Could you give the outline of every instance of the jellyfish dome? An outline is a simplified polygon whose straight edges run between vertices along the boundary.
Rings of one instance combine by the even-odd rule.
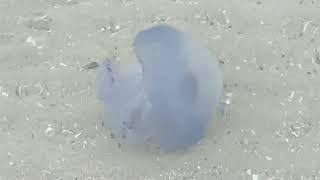
[[[132,64],[123,64],[107,59],[100,64],[98,76],[99,96],[105,106],[104,108],[107,115],[105,119],[105,123],[111,130],[115,134],[126,138],[129,143],[150,143],[160,147],[161,149],[171,151],[186,148],[198,142],[204,135],[209,124],[214,118],[221,94],[223,81],[217,58],[206,48],[196,41],[189,35],[185,33],[167,25],[157,25],[138,33],[134,41],[133,46],[137,61]]]

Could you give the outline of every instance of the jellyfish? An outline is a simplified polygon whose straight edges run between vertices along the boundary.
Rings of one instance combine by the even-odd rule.
[[[219,101],[222,91],[223,80],[217,59],[210,51],[194,39],[188,34],[168,25],[156,25],[156,26],[143,30],[137,34],[133,43],[133,47],[136,57],[136,62],[128,64],[123,64],[119,62],[107,59],[100,64],[98,76],[98,84],[99,96],[104,105],[105,113],[107,116],[104,121],[113,133],[126,139],[129,143],[138,144],[153,144],[166,151],[173,151],[187,148],[197,143],[204,137],[210,122],[214,120]]]

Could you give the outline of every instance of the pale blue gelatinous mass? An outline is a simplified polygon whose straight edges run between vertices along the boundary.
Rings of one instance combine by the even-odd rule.
[[[128,141],[132,143],[151,143],[158,146],[164,150],[171,151],[188,147],[198,142],[204,135],[210,121],[214,119],[220,96],[222,92],[222,77],[217,59],[209,50],[194,40],[191,36],[172,27],[165,25],[158,25],[139,32],[133,44],[134,50],[138,59],[136,63],[122,65],[118,62],[112,61],[108,59],[103,62],[100,67],[98,76],[99,92],[100,97],[104,103],[107,116],[106,123],[115,134],[121,136],[125,136]]]

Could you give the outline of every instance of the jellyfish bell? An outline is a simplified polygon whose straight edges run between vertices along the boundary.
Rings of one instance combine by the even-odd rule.
[[[186,148],[198,142],[204,135],[208,125],[214,116],[222,90],[222,77],[216,57],[212,55],[208,49],[204,47],[187,34],[167,25],[158,25],[142,31],[137,35],[133,45],[137,60],[136,64],[125,65],[121,66],[113,64],[108,66],[109,60],[104,62],[100,69],[99,82],[100,95],[111,116],[111,117],[105,120],[110,124],[110,129],[120,133],[126,133],[128,141],[137,142],[144,142],[147,140],[157,145],[162,149],[169,151]]]

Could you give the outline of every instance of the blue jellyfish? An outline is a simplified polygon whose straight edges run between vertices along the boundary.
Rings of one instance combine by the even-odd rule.
[[[100,64],[98,76],[99,96],[105,106],[104,108],[107,115],[104,121],[114,134],[125,138],[129,143],[150,143],[157,146],[166,151],[174,151],[180,149],[186,148],[198,142],[204,135],[209,124],[214,118],[219,101],[222,92],[223,82],[222,76],[217,59],[209,50],[194,40],[191,36],[172,27],[167,25],[157,25],[138,33],[133,44],[135,54],[137,60],[135,63],[125,64],[107,59]]]

